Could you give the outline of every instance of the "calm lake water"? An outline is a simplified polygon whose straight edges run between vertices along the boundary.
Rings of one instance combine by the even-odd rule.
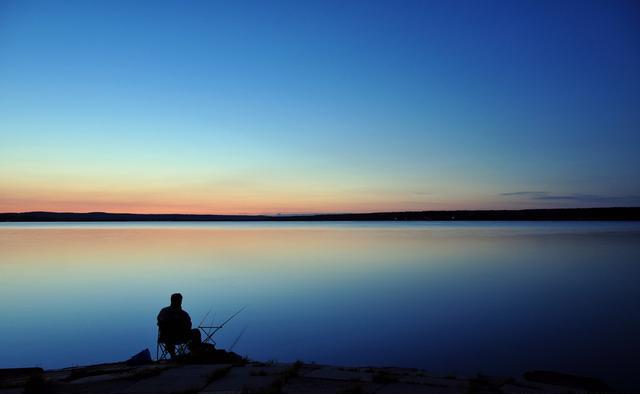
[[[301,361],[347,365],[387,365],[416,367],[439,373],[518,375],[529,369],[546,369],[599,377],[618,388],[640,387],[636,380],[640,348],[640,222],[425,222],[413,223],[353,223],[250,223],[0,224],[0,367],[40,366],[47,368],[122,360],[148,347],[155,357],[156,315],[160,308],[168,304],[170,294],[179,291],[185,296],[183,305],[196,325],[210,309],[216,324],[241,307],[248,307],[216,337],[220,347],[228,347],[239,338],[234,351],[258,360]]]

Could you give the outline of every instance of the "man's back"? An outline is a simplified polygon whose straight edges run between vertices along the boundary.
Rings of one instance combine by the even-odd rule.
[[[192,324],[189,314],[178,306],[171,305],[166,307],[161,310],[157,317],[157,320],[160,332],[160,337],[162,341],[176,343],[182,343],[188,339]]]

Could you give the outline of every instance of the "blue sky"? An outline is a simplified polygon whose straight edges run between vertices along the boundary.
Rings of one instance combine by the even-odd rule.
[[[61,211],[198,212],[255,213],[640,205],[640,154],[640,23],[640,6],[631,1],[545,1],[258,2],[3,1],[0,5],[0,211],[56,210]]]

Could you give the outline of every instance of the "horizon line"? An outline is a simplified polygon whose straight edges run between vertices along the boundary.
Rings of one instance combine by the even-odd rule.
[[[98,211],[87,211],[83,212],[77,211],[48,211],[40,210],[13,212],[0,212],[0,215],[15,214],[37,214],[41,213],[50,214],[96,214],[119,215],[144,215],[148,216],[155,215],[190,216],[267,216],[271,217],[288,216],[306,216],[329,215],[355,215],[380,214],[403,213],[453,212],[511,212],[534,211],[582,210],[599,210],[622,209],[640,209],[640,206],[608,206],[606,207],[569,207],[547,208],[500,209],[450,209],[428,210],[401,210],[379,211],[370,211],[356,212],[350,211],[328,212],[288,213],[281,212],[277,213],[258,213],[254,214],[250,213],[150,213],[128,212]]]

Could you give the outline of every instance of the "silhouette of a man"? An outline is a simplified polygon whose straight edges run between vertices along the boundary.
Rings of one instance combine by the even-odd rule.
[[[191,319],[188,313],[182,309],[182,302],[183,296],[179,293],[175,293],[171,295],[171,305],[161,309],[157,317],[157,324],[159,328],[159,341],[165,344],[166,349],[172,358],[176,358],[175,349],[176,344],[189,343],[193,334],[191,329],[192,325]]]

